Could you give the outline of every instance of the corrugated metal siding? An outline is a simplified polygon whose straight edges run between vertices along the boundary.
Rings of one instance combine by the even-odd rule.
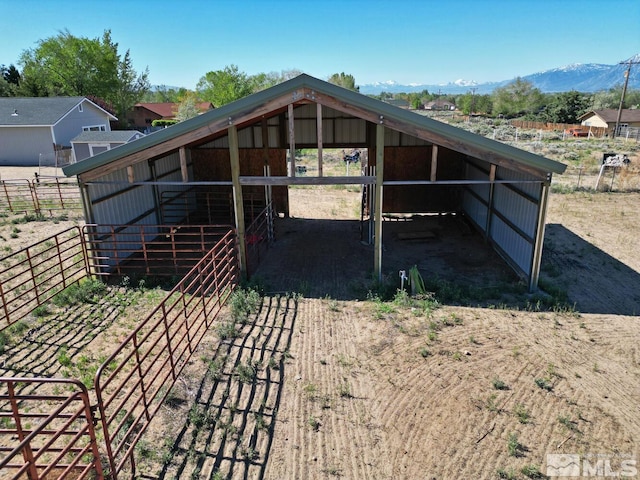
[[[431,143],[413,136],[408,135],[395,130],[387,129],[385,131],[385,146],[426,146],[431,145]]]
[[[487,206],[467,191],[465,191],[463,198],[463,209],[466,215],[474,221],[480,229],[484,232],[486,227],[487,215]]]
[[[488,211],[488,206],[490,191],[490,186],[487,184],[473,184],[465,186],[463,197],[463,210],[477,225],[483,232],[486,230]],[[471,180],[488,180],[488,174],[483,171],[477,166],[471,163],[465,163],[465,178]]]
[[[354,118],[339,118],[335,119],[335,143],[341,144],[364,143],[366,142],[366,128],[367,124],[365,120]]]
[[[489,236],[504,256],[527,276],[531,275],[531,270],[538,215],[540,192],[540,183],[519,183],[517,182],[536,180],[529,175],[499,167],[496,171],[496,180],[513,180],[513,184],[494,184]],[[490,184],[466,185],[463,200],[463,209],[482,231],[486,229],[490,195]],[[467,180],[488,180],[490,167],[488,163],[475,159],[466,163],[465,171]]]
[[[261,125],[253,125],[238,130],[238,136],[239,148],[262,148],[262,129]],[[270,148],[278,148],[279,144],[279,117],[272,117],[267,120],[268,140]],[[197,148],[217,148],[228,149],[229,145],[228,136],[224,136],[200,146]]]
[[[537,221],[537,215],[538,209],[537,205],[510,188],[506,185],[502,184],[496,184],[494,191],[494,209],[497,211],[532,239],[534,240]]]
[[[184,193],[190,190],[191,186],[185,183],[180,185],[158,185],[157,188],[158,195],[162,203],[169,202],[173,199],[179,198],[180,210],[184,207],[184,218],[197,209],[197,205],[195,195],[184,195]],[[162,182],[182,182],[182,173],[180,167],[179,153],[176,152],[159,159],[155,161],[155,169],[158,180]],[[194,179],[193,172],[193,168],[191,164],[188,165],[188,174],[190,179]],[[177,212],[173,207],[172,212]]]
[[[539,179],[525,173],[509,170],[503,167],[497,167],[496,172],[496,179],[503,180],[513,180],[514,182],[523,181],[539,181],[535,183],[514,183],[513,187],[523,192],[533,198],[533,199],[540,200],[540,186]]]
[[[128,182],[126,170],[120,170],[100,178],[99,181],[108,182],[120,182],[107,184],[92,184],[88,186],[88,190],[92,205],[93,221],[98,224],[126,224],[155,207],[153,195],[153,190],[151,186],[139,186],[132,188]],[[134,175],[138,178],[146,178],[146,163],[139,163],[134,166]],[[137,223],[152,224],[156,223],[154,214],[148,214]],[[109,201],[99,201],[106,196],[110,196]]]
[[[490,236],[496,244],[511,260],[516,265],[520,268],[525,275],[529,276],[531,273],[531,268],[533,253],[533,245],[522,237],[499,217],[493,214],[490,231]]]

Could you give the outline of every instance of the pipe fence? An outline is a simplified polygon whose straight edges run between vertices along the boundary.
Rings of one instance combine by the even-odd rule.
[[[104,478],[96,436],[92,410],[87,389],[81,382],[74,380],[38,378],[0,378],[0,471],[3,479],[17,480],[26,478],[30,480],[53,478],[65,479]],[[34,394],[29,391],[36,386],[49,386],[48,392],[62,391],[63,393]]]
[[[57,293],[86,277],[88,273],[85,242],[79,227],[72,227],[0,259],[0,331],[24,318],[35,309],[53,298]]]
[[[20,179],[0,180],[0,209],[13,213],[28,213],[43,214],[47,211],[50,215],[57,211],[74,210],[82,210],[82,204],[79,186],[76,181],[61,180],[56,177],[51,178],[37,177],[36,180]]]
[[[227,299],[239,281],[240,272],[236,233],[231,229],[191,270],[156,308],[152,311],[105,361],[96,373],[95,388],[111,474],[114,480],[130,461],[132,474],[135,472],[134,449],[140,438],[163,403],[206,332],[212,325]]]

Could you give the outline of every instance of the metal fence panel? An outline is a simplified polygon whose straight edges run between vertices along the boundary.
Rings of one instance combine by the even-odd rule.
[[[230,230],[176,286],[156,309],[144,320],[135,329],[103,364],[96,374],[95,387],[112,475],[116,478],[128,460],[133,461],[133,451],[136,444],[158,410],[163,404],[176,380],[194,352],[207,329],[211,326],[231,292],[239,280],[239,267],[236,231]]]
[[[87,389],[81,382],[73,380],[33,378],[0,378],[0,470],[7,479],[18,479],[43,480],[48,478],[69,479],[100,478],[104,478],[95,434],[94,421]],[[59,394],[42,392],[34,395],[41,388],[53,392],[59,390],[66,392]]]

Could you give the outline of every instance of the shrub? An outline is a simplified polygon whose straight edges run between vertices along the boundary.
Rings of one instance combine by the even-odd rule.
[[[85,279],[68,287],[54,296],[52,301],[55,305],[60,307],[71,306],[82,303],[90,303],[94,302],[96,296],[103,294],[106,290],[106,286],[99,280],[91,278],[89,279]]]

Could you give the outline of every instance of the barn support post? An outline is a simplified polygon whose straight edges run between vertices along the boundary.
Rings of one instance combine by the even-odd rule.
[[[495,163],[490,165],[489,182],[490,182],[489,189],[489,196],[487,206],[487,216],[484,235],[486,241],[488,241],[490,237],[490,232],[493,213],[494,199],[495,182],[496,176],[496,167]]]
[[[546,221],[546,212],[548,203],[548,199],[550,187],[550,177],[547,183],[541,183],[541,190],[539,207],[535,242],[530,277],[529,288],[529,292],[533,292],[537,289],[541,264],[544,237]]]
[[[293,104],[288,104],[288,128],[289,142],[290,164],[290,177],[296,177],[295,152],[295,132],[294,109]]]
[[[376,173],[375,196],[375,222],[374,245],[374,271],[379,281],[382,281],[382,204],[384,163],[384,141],[385,127],[381,122],[376,128]]]
[[[430,177],[430,181],[432,182],[436,182],[437,178],[437,167],[438,151],[438,147],[435,143],[432,146],[431,168]]]
[[[158,179],[156,173],[155,162],[148,161],[148,165],[150,174],[150,178],[152,178],[153,183],[152,187],[154,206],[156,222],[159,225],[163,224],[162,206],[161,197],[157,183]]]
[[[323,136],[322,113],[322,104],[317,103],[317,126],[317,147],[318,151],[317,155],[318,157],[318,176],[321,177],[323,176]]]
[[[184,146],[179,148],[179,157],[181,172],[182,181],[185,183],[189,183],[188,162],[189,153]]]
[[[228,128],[229,147],[233,194],[235,215],[236,231],[237,231],[241,273],[247,275],[247,256],[245,236],[244,207],[243,203],[242,188],[240,181],[240,177],[239,144],[238,139],[237,128],[232,124]]]

